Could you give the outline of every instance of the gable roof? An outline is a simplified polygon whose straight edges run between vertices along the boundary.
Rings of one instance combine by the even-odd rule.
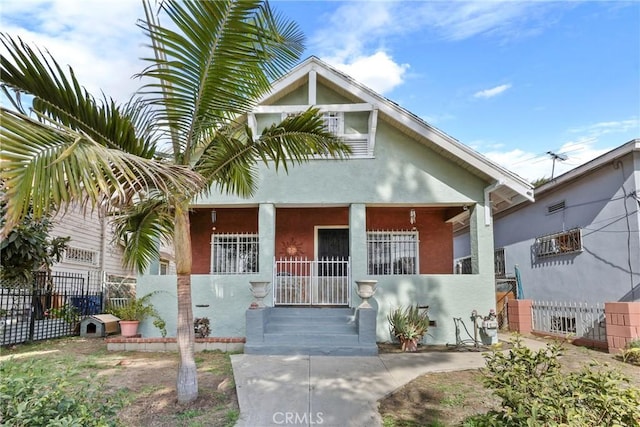
[[[519,203],[525,200],[533,201],[533,188],[531,184],[514,173],[498,165],[484,156],[433,126],[401,106],[360,83],[316,57],[311,56],[297,66],[287,74],[273,83],[271,92],[260,100],[259,105],[269,105],[308,82],[310,73],[314,72],[318,82],[323,84],[356,103],[369,103],[378,111],[378,117],[465,169],[489,183],[488,191],[494,195],[492,203],[494,209],[503,204],[509,205]]]
[[[636,138],[600,156],[557,177],[549,181],[535,189],[535,194],[543,194],[552,190],[556,189],[569,183],[582,178],[589,173],[608,165],[620,158],[635,151],[640,153],[640,139]]]

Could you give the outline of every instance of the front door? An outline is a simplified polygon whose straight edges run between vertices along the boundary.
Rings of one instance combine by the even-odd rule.
[[[349,228],[319,228],[317,231],[317,252],[318,270],[317,279],[313,285],[312,296],[314,304],[325,305],[348,305],[349,301]]]

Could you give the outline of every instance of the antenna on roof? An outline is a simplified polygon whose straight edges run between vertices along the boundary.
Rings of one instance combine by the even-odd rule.
[[[563,154],[557,154],[551,151],[548,151],[547,154],[550,155],[553,160],[552,170],[551,179],[555,178],[554,177],[555,167],[556,160],[563,161],[567,160],[567,155]]]

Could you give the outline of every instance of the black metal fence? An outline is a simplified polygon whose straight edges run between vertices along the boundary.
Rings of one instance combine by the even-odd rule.
[[[0,345],[9,345],[32,341],[75,335],[79,334],[79,322],[88,315],[101,313],[103,308],[103,293],[96,291],[96,286],[89,286],[91,274],[73,273],[54,273],[49,275],[45,272],[38,272],[35,276],[33,285],[29,287],[20,287],[0,285]]]

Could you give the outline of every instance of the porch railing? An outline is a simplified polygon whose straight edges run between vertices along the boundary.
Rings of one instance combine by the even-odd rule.
[[[327,258],[319,260],[310,260],[302,258],[288,258],[274,260],[274,270],[273,287],[274,305],[307,305],[330,306],[349,306],[351,299],[351,281],[350,258]]]
[[[604,304],[591,304],[576,302],[555,302],[533,301],[532,307],[533,323],[533,328],[535,331],[544,332],[561,335],[570,335],[576,338],[582,338],[597,341],[607,342]]]

